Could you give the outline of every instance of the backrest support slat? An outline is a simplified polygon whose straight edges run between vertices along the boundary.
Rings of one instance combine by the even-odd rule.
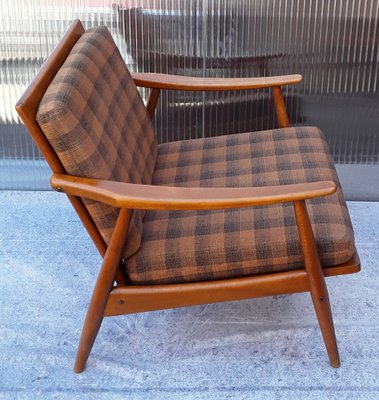
[[[85,30],[79,21],[75,21],[18,103],[16,108],[48,162],[54,173],[90,178],[140,184],[151,184],[155,166],[158,146],[151,120],[133,79],[118,48],[106,26],[95,27]],[[106,204],[81,198],[79,203],[74,199],[75,207],[83,215],[91,235],[97,243],[98,250],[103,254],[112,237],[119,210]],[[140,249],[142,235],[144,210],[134,210],[128,234],[128,239],[123,250],[123,257],[128,258]],[[97,228],[92,235],[94,224]]]
[[[16,109],[21,119],[54,173],[61,173],[65,174],[66,172],[56,153],[45,136],[36,120],[36,117],[40,102],[47,89],[63,64],[71,50],[85,31],[84,27],[79,20],[75,20],[71,25],[55,49],[45,62],[39,72],[16,104]],[[107,246],[92,218],[88,212],[81,199],[77,197],[67,196],[99,252],[101,256],[104,256]]]

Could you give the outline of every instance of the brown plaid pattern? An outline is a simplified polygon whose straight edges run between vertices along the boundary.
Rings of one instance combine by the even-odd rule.
[[[143,234],[140,250],[126,261],[128,276],[133,283],[166,283],[200,281],[289,270],[302,267],[303,263],[292,204],[273,205],[226,210],[202,211],[147,211],[143,221]],[[311,127],[298,127],[176,142],[159,145],[158,156],[152,184],[161,185],[207,187],[267,186],[328,180],[339,182],[327,144],[319,129]],[[354,255],[354,238],[346,205],[340,187],[336,194],[306,202],[308,208],[323,266],[335,265],[349,260]]]
[[[68,174],[78,176],[126,182],[147,184],[151,183],[157,155],[157,144],[150,119],[135,85],[117,48],[107,28],[99,27],[88,30],[78,41],[42,99],[37,115],[37,119],[43,131],[57,154]],[[118,213],[118,209],[93,201],[82,199],[105,241],[109,242]],[[126,257],[136,252],[140,246],[143,211],[135,211],[132,219],[127,247],[124,253]]]

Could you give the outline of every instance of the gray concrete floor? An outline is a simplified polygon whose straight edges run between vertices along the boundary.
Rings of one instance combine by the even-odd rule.
[[[64,195],[51,192],[0,192],[0,399],[196,399],[379,399],[379,274],[379,203],[350,202],[349,207],[355,228],[357,244],[363,268],[359,274],[329,278],[328,282],[342,362],[341,369],[330,368],[308,293],[155,312],[105,319],[84,373],[77,375],[71,372],[83,320],[100,259]]]

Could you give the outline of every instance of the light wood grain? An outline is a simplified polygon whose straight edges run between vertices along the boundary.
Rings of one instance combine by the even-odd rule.
[[[91,298],[84,323],[78,349],[74,367],[74,371],[78,373],[83,371],[103,319],[104,313],[113,284],[116,273],[127,236],[127,234],[132,214],[130,210],[124,209],[120,211],[115,227],[113,231],[111,240],[105,254]]]
[[[299,234],[300,244],[303,256],[305,269],[308,277],[310,293],[315,310],[328,354],[331,366],[338,368],[340,365],[340,361],[337,344],[328,292],[323,271],[307,210],[306,205],[304,201],[294,201],[294,208],[297,226]]]
[[[173,75],[156,73],[133,73],[132,76],[137,86],[161,89],[196,91],[210,91],[233,90],[243,90],[265,88],[300,83],[303,79],[302,75],[298,74],[278,76],[268,77],[234,78],[208,78]]]
[[[153,88],[150,93],[146,107],[147,112],[149,115],[151,119],[153,119],[157,105],[159,98],[160,93],[160,89]]]
[[[273,96],[275,105],[275,106],[278,123],[280,128],[284,128],[290,126],[288,115],[285,103],[283,98],[282,91],[280,86],[275,86],[271,88]]]
[[[194,188],[165,186],[143,185],[93,179],[55,174],[51,178],[52,187],[68,194],[93,199],[120,208],[168,210],[183,210],[235,208],[269,204],[314,198],[334,194],[337,188],[336,184],[331,181],[306,183],[276,186],[260,187],[225,188]]]
[[[105,311],[104,316],[120,315],[178,307],[229,301],[299,292],[309,291],[309,282],[307,274],[304,269],[230,279],[201,282],[162,285],[128,286],[116,287],[111,291]],[[325,276],[333,276],[344,274],[357,273],[360,269],[360,262],[357,253],[351,260],[338,266],[323,268]]]

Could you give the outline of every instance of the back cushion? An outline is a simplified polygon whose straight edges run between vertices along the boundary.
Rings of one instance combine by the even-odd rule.
[[[157,155],[157,144],[152,124],[141,98],[116,45],[106,27],[98,27],[87,30],[75,45],[67,59],[55,77],[41,101],[37,115],[37,120],[68,174],[77,176],[142,184],[151,184]],[[106,243],[109,243],[119,210],[95,201],[83,199],[84,203],[93,219]],[[143,211],[134,210],[124,255],[127,258],[139,249],[141,239]]]

